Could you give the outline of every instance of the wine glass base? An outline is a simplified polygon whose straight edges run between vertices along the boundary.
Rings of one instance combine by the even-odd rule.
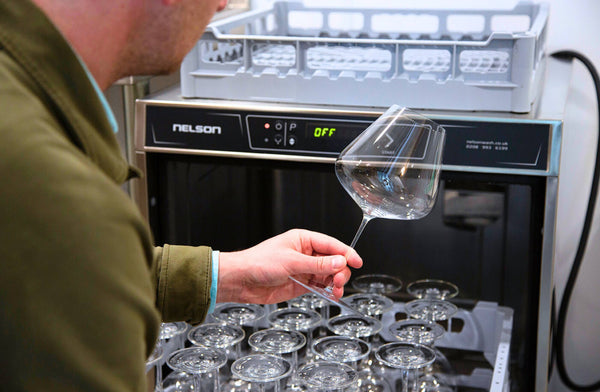
[[[300,285],[318,296],[355,314],[365,317],[369,317],[368,315],[364,314],[353,307],[342,299],[334,296],[331,291],[326,288],[319,287],[302,282],[295,278],[290,276],[289,279]]]

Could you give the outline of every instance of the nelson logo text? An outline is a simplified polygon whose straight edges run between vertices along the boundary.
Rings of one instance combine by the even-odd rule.
[[[173,132],[191,133],[206,134],[216,134],[221,135],[221,127],[219,126],[200,125],[182,124],[173,124],[172,129]]]

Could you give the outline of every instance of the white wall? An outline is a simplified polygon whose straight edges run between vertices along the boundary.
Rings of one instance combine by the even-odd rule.
[[[597,119],[594,114],[596,102],[591,80],[582,66],[577,66],[575,78],[586,81],[587,88],[572,96],[569,103],[581,114],[581,121],[570,124],[563,145],[563,156],[561,164],[557,239],[555,258],[555,281],[560,299],[576,250],[576,246],[581,230],[595,157],[595,147],[597,135]],[[580,385],[600,381],[600,286],[597,282],[600,278],[600,212],[596,211],[595,217],[585,257],[572,298],[566,325],[565,355],[568,374]],[[600,70],[600,46],[598,39],[600,35],[600,2],[593,0],[548,0],[551,10],[547,43],[549,52],[565,49],[575,50],[589,57]],[[549,390],[553,392],[570,390],[562,385],[555,368]]]
[[[562,297],[565,283],[575,254],[584,216],[594,162],[597,130],[596,104],[592,81],[583,66],[576,65],[574,78],[585,86],[570,97],[569,104],[579,116],[566,124],[562,153],[555,255],[555,278],[558,300]],[[566,327],[565,351],[568,372],[576,383],[586,384],[600,380],[600,210],[596,215],[586,255],[572,299]],[[547,39],[548,52],[567,49],[577,51],[587,56],[600,68],[600,0],[545,0],[550,6],[550,16]],[[509,8],[516,4],[515,0],[451,0],[338,0],[304,0],[308,4],[322,5],[326,3],[343,6],[435,8]],[[558,379],[555,369],[549,390],[553,392],[568,391]],[[273,0],[252,0],[253,7],[268,5]]]

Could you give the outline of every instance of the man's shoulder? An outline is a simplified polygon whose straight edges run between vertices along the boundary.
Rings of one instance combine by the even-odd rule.
[[[2,108],[2,116],[0,116],[0,128],[3,134],[7,131],[18,128],[26,127],[34,120],[41,120],[49,122],[54,121],[51,111],[51,107],[48,103],[44,93],[34,81],[26,70],[4,51],[0,49],[0,108]]]
[[[0,151],[4,150],[5,154],[0,154],[0,156],[6,157],[10,152],[22,149],[21,153],[32,149],[36,150],[45,143],[49,142],[53,139],[66,141],[65,135],[57,115],[53,110],[53,104],[47,93],[37,85],[26,70],[4,51],[0,49],[0,107],[2,111],[0,118]]]

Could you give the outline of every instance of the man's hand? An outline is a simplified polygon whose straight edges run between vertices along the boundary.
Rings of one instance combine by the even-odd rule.
[[[305,283],[312,279],[325,284],[331,281],[332,276],[334,285],[333,294],[338,298],[343,295],[343,287],[349,280],[351,273],[349,267],[358,268],[362,267],[362,260],[356,251],[335,238],[320,233],[298,229],[293,229],[245,250],[237,252],[221,252],[219,262],[219,276],[217,302],[259,303],[264,304],[282,302],[296,297],[308,291],[288,278],[292,276]]]

